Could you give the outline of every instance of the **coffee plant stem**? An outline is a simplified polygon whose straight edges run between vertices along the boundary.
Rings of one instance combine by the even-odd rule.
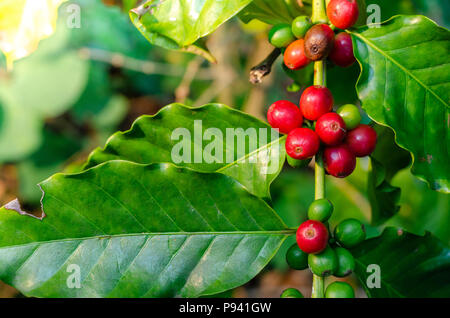
[[[320,151],[316,156],[315,169],[315,200],[325,198],[325,173],[323,165],[322,154]]]
[[[281,53],[281,51],[279,48],[275,48],[264,60],[257,65],[251,68],[250,72],[249,81],[253,84],[257,84],[261,82],[263,77],[267,76],[271,71],[272,66],[275,61]]]
[[[315,23],[327,23],[328,19],[326,13],[326,7],[325,0],[313,0],[312,9],[312,22]]]
[[[315,199],[321,199],[325,197],[325,173],[323,165],[322,154],[320,151],[316,156],[315,161],[316,159],[315,166]],[[324,280],[321,276],[313,275],[312,298],[324,298]]]
[[[323,165],[322,154],[320,151],[315,158],[315,200],[320,199],[325,197],[325,173]],[[312,22],[315,23],[322,22],[326,23],[327,19],[325,7],[325,0],[313,0],[312,17]],[[314,85],[319,85],[326,86],[326,63],[322,60],[314,62]],[[312,294],[311,298],[324,298],[324,278],[313,274]]]

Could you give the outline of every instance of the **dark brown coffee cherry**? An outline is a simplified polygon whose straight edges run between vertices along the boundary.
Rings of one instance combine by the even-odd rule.
[[[308,59],[315,61],[320,60],[326,58],[330,52],[333,47],[334,43],[334,33],[332,29],[326,24],[317,24],[309,29],[305,36],[305,54]]]

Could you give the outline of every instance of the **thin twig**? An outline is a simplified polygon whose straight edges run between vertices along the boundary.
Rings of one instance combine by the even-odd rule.
[[[190,91],[190,87],[192,82],[196,76],[197,73],[203,61],[203,60],[199,55],[192,60],[188,64],[184,75],[179,85],[175,91],[175,101],[179,103],[183,103],[189,95]]]
[[[275,61],[281,53],[281,50],[278,48],[276,48],[260,63],[252,68],[251,67],[249,80],[252,84],[256,84],[261,83],[263,77],[267,76],[271,71],[272,66]]]

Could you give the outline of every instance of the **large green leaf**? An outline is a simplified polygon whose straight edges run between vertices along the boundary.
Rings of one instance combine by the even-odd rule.
[[[239,13],[239,18],[245,23],[247,23],[254,19],[256,19],[269,24],[286,23],[291,23],[297,16],[302,15],[311,14],[312,9],[311,6],[311,0],[305,0],[301,1],[301,7],[298,0],[253,0],[252,3]]]
[[[450,249],[430,234],[423,236],[417,236],[395,228],[387,228],[380,237],[368,240],[352,250],[356,263],[356,274],[369,297],[381,297],[385,298],[398,297],[448,297],[450,293],[450,287],[448,283],[450,279]],[[381,288],[369,288],[367,284],[368,277],[374,273],[366,268],[372,264],[379,265]]]
[[[159,1],[151,0],[134,9],[130,10],[130,17],[133,23],[150,43],[169,49],[178,49],[193,53],[199,54],[213,62],[214,59],[205,47],[203,43],[199,40],[214,31],[222,24],[234,16],[247,5],[252,1],[250,0],[220,1],[212,0],[188,1],[190,0],[173,0]]]
[[[239,286],[254,277],[268,262],[287,236],[294,233],[295,229],[288,229],[274,211],[262,200],[248,193],[241,185],[231,178],[220,174],[205,174],[167,164],[141,165],[124,161],[112,161],[79,174],[69,175],[57,174],[41,184],[44,194],[42,202],[46,217],[41,221],[20,211],[17,200],[0,209],[0,279],[12,285],[28,296],[51,297],[193,297],[218,293]],[[74,265],[80,267],[80,288],[68,288],[67,281]]]
[[[165,107],[154,116],[142,116],[133,125],[129,131],[116,133],[109,140],[104,149],[97,149],[91,154],[87,163],[87,167],[91,167],[106,161],[120,159],[146,164],[161,162],[173,162],[172,151],[175,145],[180,143],[179,139],[172,138],[174,132],[180,128],[186,131],[191,137],[188,141],[190,150],[189,160],[183,162],[175,161],[177,165],[185,166],[201,172],[220,172],[232,177],[241,183],[252,193],[258,196],[270,198],[269,188],[271,183],[279,173],[283,165],[285,156],[284,143],[285,137],[274,135],[272,140],[272,133],[276,132],[267,124],[246,114],[221,104],[208,104],[198,108],[192,108],[178,104],[172,104]],[[215,141],[219,142],[218,148],[222,156],[218,152],[213,154],[214,158],[206,155]],[[217,138],[209,137],[211,141],[201,140],[203,136],[214,130],[217,134]],[[242,129],[240,133],[236,130],[238,137],[234,137],[229,131],[237,128]],[[239,139],[245,144],[245,149],[238,149]],[[231,136],[235,142],[226,139]],[[202,159],[196,162],[195,158]]]
[[[428,181],[432,188],[444,192],[450,192],[450,166],[448,162],[450,155],[449,119],[450,115],[450,50],[450,33],[424,16],[398,16],[375,27],[363,27],[352,33],[355,55],[363,68],[357,86],[358,94],[368,115],[378,123],[392,127],[396,134],[397,143],[412,153],[414,160],[412,170],[415,175]]]

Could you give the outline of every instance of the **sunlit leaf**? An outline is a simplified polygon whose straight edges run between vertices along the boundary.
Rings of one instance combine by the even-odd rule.
[[[40,40],[49,36],[54,32],[57,18],[57,11],[60,4],[67,0],[4,0],[0,2],[0,48],[5,54],[10,64],[15,60],[22,58],[28,55],[36,49]]]
[[[234,16],[247,5],[252,1],[250,0],[223,1],[207,0],[196,1],[180,0],[173,0],[159,1],[151,0],[134,9],[130,10],[130,16],[131,20],[138,29],[150,43],[169,49],[175,49],[200,55],[212,62],[216,62],[214,58],[208,50],[201,39],[215,30],[222,24]]]

